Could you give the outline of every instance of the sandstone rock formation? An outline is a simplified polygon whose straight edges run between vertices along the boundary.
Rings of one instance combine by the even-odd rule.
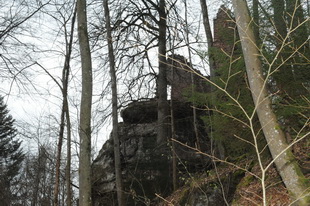
[[[156,100],[152,100],[144,102],[135,102],[130,104],[126,109],[122,111],[124,122],[119,124],[119,132],[121,145],[121,157],[125,190],[127,197],[127,205],[144,205],[147,203],[154,203],[159,200],[154,194],[158,194],[165,197],[172,192],[171,162],[171,147],[168,140],[166,145],[156,145],[156,131],[157,126],[156,117]],[[116,200],[115,195],[115,184],[113,146],[113,141],[111,137],[103,146],[98,156],[93,163],[93,197],[94,205],[114,205]],[[200,155],[188,148],[181,145],[177,145],[176,152],[178,159],[178,171],[180,182],[191,174],[200,170],[204,170],[211,166],[209,158]],[[178,102],[175,113],[176,139],[195,148],[194,129],[192,123],[191,108],[189,103]],[[200,145],[207,151],[210,144],[203,127],[202,126],[200,131],[201,139]]]
[[[204,111],[197,110],[198,120],[198,142],[195,134],[193,122],[193,111],[191,106],[184,94],[191,94],[193,87],[196,91],[205,93],[210,92],[210,87],[200,75],[199,71],[194,70],[188,61],[183,57],[178,55],[167,56],[167,81],[171,88],[171,98],[173,102],[174,125],[176,133],[174,138],[185,145],[176,144],[175,152],[178,160],[177,167],[179,184],[184,186],[172,194],[172,151],[171,140],[167,140],[165,145],[156,145],[157,127],[157,99],[152,99],[145,101],[138,101],[130,103],[121,113],[124,122],[119,124],[119,130],[121,153],[121,164],[126,196],[126,205],[166,205],[159,196],[165,198],[171,195],[170,198],[178,200],[175,205],[225,205],[225,200],[230,202],[235,190],[235,187],[243,174],[235,176],[229,173],[223,174],[222,181],[222,185],[218,183],[218,178],[206,181],[203,181],[209,177],[197,178],[198,182],[192,177],[197,174],[207,174],[214,166],[208,157],[200,154],[184,145],[195,147],[199,145],[201,151],[210,152],[212,145],[207,132],[206,127],[200,117],[205,114]],[[113,145],[113,141],[111,137],[103,146],[97,158],[94,160],[92,168],[93,174],[93,201],[95,206],[104,205],[116,205]],[[221,9],[215,21],[217,25],[215,29],[217,33],[221,33],[220,28],[225,29],[232,24],[227,17],[227,10]],[[224,39],[219,35],[215,35],[215,39],[214,46],[225,51],[231,49],[231,45],[227,43],[232,39]],[[222,186],[225,194],[224,196],[221,187]]]

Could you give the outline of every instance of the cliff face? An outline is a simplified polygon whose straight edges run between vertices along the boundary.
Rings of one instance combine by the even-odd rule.
[[[157,102],[153,100],[141,102],[135,102],[129,105],[126,109],[122,111],[122,115],[124,122],[119,124],[119,129],[121,153],[121,158],[127,205],[144,205],[150,203],[158,204],[159,198],[156,198],[156,194],[166,198],[172,191],[172,184],[171,169],[172,165],[171,160],[172,153],[170,140],[164,145],[156,145],[157,118],[156,108]],[[115,184],[113,146],[113,141],[111,137],[103,146],[98,156],[94,161],[92,170],[93,172],[93,197],[94,205],[114,205],[116,200],[115,193]],[[196,154],[196,152],[177,143],[175,152],[178,158],[178,163],[177,167],[178,173],[178,178],[181,184],[189,175],[198,171],[207,169],[211,164],[209,158]],[[176,110],[174,111],[176,132],[175,139],[195,148],[196,142],[192,120],[192,109],[188,103],[176,102],[175,105]],[[200,145],[204,150],[208,150],[210,144],[206,133],[201,126],[200,133]]]
[[[180,188],[174,192],[172,188],[172,152],[171,141],[167,140],[167,144],[161,145],[156,145],[156,135],[157,128],[156,107],[157,103],[154,99],[149,101],[131,103],[126,109],[121,112],[124,122],[119,124],[119,129],[121,153],[122,172],[126,197],[126,205],[169,205],[160,198],[164,198],[175,205],[201,205],[205,206],[222,205],[226,205],[225,201],[231,202],[237,185],[245,172],[236,170],[236,168],[226,168],[219,173],[214,169],[214,165],[208,157],[200,154],[195,150],[181,144],[175,144],[175,151],[177,158],[177,171],[178,181]],[[103,146],[98,156],[93,163],[92,169],[93,173],[93,202],[95,206],[116,205],[113,144],[111,137]],[[179,102],[174,102],[175,108],[174,112],[176,133],[175,139],[193,148],[197,148],[197,144],[192,121],[192,109],[189,103]],[[210,153],[211,149],[211,143],[205,130],[205,126],[200,121],[199,134],[199,145],[201,150]],[[197,115],[204,115],[201,112]]]
[[[230,160],[224,157],[222,151],[214,154],[215,144],[210,141],[207,130],[208,125],[204,125],[200,117],[206,115],[203,111],[198,110],[198,139],[195,135],[193,124],[193,113],[192,108],[184,96],[185,91],[191,91],[191,84],[194,84],[197,91],[206,93],[211,91],[205,84],[205,80],[191,73],[196,72],[181,55],[168,56],[167,82],[171,87],[171,96],[173,103],[174,123],[176,134],[172,137],[183,144],[176,143],[175,152],[177,159],[177,174],[179,189],[172,191],[172,143],[170,138],[164,145],[156,145],[157,125],[157,102],[155,98],[148,101],[134,102],[121,112],[124,122],[119,124],[122,175],[124,183],[124,191],[126,195],[126,205],[157,205],[161,206],[180,205],[206,206],[221,205],[257,205],[261,204],[262,189],[260,180],[254,178],[251,174],[261,175],[261,171],[254,157],[246,153]],[[93,177],[93,202],[95,206],[117,205],[115,187],[113,141],[111,137],[103,146],[98,156],[93,163],[92,167]],[[229,54],[231,50],[238,49],[234,43],[234,24],[231,19],[229,10],[221,7],[214,22],[214,54],[225,52]],[[270,168],[266,174],[267,198],[271,205],[288,205],[290,201],[289,196],[275,168]],[[309,175],[310,168],[309,164],[309,139],[294,145],[294,153],[298,158],[305,174]],[[244,151],[235,139],[228,137],[224,148],[228,151],[241,148],[240,151]],[[196,147],[207,154],[217,156],[223,156],[221,162],[217,159],[213,162],[207,156],[197,152]],[[222,59],[215,55],[216,59],[216,68],[224,67]],[[221,119],[220,125],[228,130],[232,129]],[[238,167],[220,163],[232,160]],[[219,75],[218,70],[214,74]],[[245,174],[245,170],[251,171]]]
[[[210,86],[207,86],[204,79],[200,77],[200,73],[192,68],[189,62],[180,55],[168,56],[167,82],[171,87],[171,98],[173,102],[173,113],[175,133],[172,137],[183,144],[175,143],[175,151],[177,162],[177,177],[180,188],[174,192],[172,188],[172,143],[170,138],[164,145],[156,145],[157,125],[157,99],[132,103],[120,113],[125,122],[119,124],[119,132],[121,152],[121,163],[126,199],[126,205],[168,205],[161,199],[164,198],[175,205],[224,205],[232,200],[236,186],[244,172],[229,170],[223,170],[223,175],[217,176],[218,171],[213,169],[214,165],[208,157],[199,153],[194,149],[189,149],[199,147],[200,151],[213,155],[210,148],[214,149],[206,130],[207,126],[202,121],[200,117],[207,114],[197,109],[198,131],[198,138],[195,132],[193,124],[193,111],[183,94],[192,91],[192,83],[196,91],[205,93],[210,91]],[[103,146],[98,156],[93,163],[93,200],[95,206],[116,205],[113,144],[111,137]],[[220,27],[227,26],[227,18],[222,12],[216,21]],[[228,42],[215,35],[215,46],[220,47]]]

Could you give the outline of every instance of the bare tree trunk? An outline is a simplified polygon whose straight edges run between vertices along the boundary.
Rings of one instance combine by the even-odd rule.
[[[175,127],[174,108],[174,102],[172,97],[174,96],[174,89],[171,88],[173,87],[171,84],[170,93],[171,98],[170,101],[170,113],[171,119],[170,117],[171,131],[170,144],[171,148],[172,164],[172,177],[173,187],[173,191],[176,191],[178,187],[177,174],[177,162],[176,147],[174,139],[176,139]],[[172,64],[171,69],[171,82],[174,82],[175,72],[175,60],[173,59],[171,59]],[[172,41],[170,50],[172,51],[172,56],[173,58],[175,54],[174,51],[174,47],[175,43],[176,35],[172,35]],[[173,32],[177,32],[177,25],[175,25],[175,31]]]
[[[54,190],[53,204],[54,206],[58,206],[59,205],[58,200],[59,189],[60,175],[61,154],[63,139],[64,135],[65,119],[65,106],[63,102],[63,104],[61,114],[60,127],[58,143],[57,148],[56,166],[56,169]]]
[[[277,45],[280,45],[286,36],[287,34],[287,26],[285,20],[285,4],[284,0],[272,0],[272,5],[274,13],[273,18],[276,31],[275,35],[277,39]]]
[[[68,100],[66,98],[66,114],[67,132],[67,159],[66,168],[66,172],[65,177],[66,175],[66,183],[67,197],[66,204],[67,206],[71,206],[72,204],[72,197],[71,180],[71,124],[69,110],[68,104]]]
[[[259,43],[260,39],[259,36],[259,12],[258,8],[259,6],[259,2],[258,0],[254,0],[252,1],[253,5],[253,21],[254,25],[253,26],[253,30],[256,42]]]
[[[64,75],[63,73],[64,79],[64,95],[63,93],[64,98],[64,102],[66,115],[67,139],[67,153],[66,174],[66,180],[67,198],[66,202],[67,206],[71,206],[72,205],[72,201],[71,180],[71,125],[69,109],[68,98],[68,87],[70,68],[70,62],[72,50],[74,31],[74,27],[76,18],[77,8],[75,7],[72,19],[69,40],[67,43],[66,57],[64,67]]]
[[[70,200],[67,204],[69,206],[71,205],[71,195],[70,177],[71,155],[71,149],[70,151],[71,145],[71,129],[68,123],[68,121],[70,125],[69,115],[68,102],[67,98],[68,94],[68,86],[70,67],[70,61],[72,49],[73,39],[74,26],[75,22],[76,12],[75,10],[72,20],[71,30],[69,38],[70,38],[69,43],[67,40],[67,31],[64,25],[65,30],[66,48],[65,60],[63,69],[62,78],[62,91],[63,99],[61,117],[59,137],[58,148],[57,148],[56,171],[55,180],[54,195],[53,202],[54,206],[58,206],[58,199],[59,189],[60,175],[61,153],[64,135],[65,119],[67,120],[67,133],[68,137],[67,152],[67,157],[66,178],[66,182],[70,182],[66,185],[68,186],[67,190],[67,194],[68,200]]]
[[[159,68],[157,85],[158,99],[158,127],[157,140],[157,144],[161,144],[167,140],[168,132],[167,128],[168,118],[168,113],[167,94],[167,90],[166,67],[166,19],[167,17],[165,4],[165,0],[160,0],[159,5],[159,18],[160,16],[159,25],[158,50]]]
[[[278,124],[277,119],[271,107],[271,104],[266,87],[266,82],[263,75],[259,55],[260,53],[255,43],[255,39],[253,31],[251,27],[249,27],[251,21],[246,1],[244,0],[233,0],[233,5],[243,52],[247,71],[248,79],[254,102],[259,120],[275,164],[283,182],[294,200],[300,205],[310,205],[310,200],[309,195],[306,194],[309,186],[309,180],[306,179],[302,173],[294,157],[285,140],[285,135]],[[261,180],[264,181],[264,175]],[[263,168],[262,164],[260,168]]]
[[[206,0],[200,0],[201,10],[202,8],[203,20],[203,24],[205,29],[205,33],[207,38],[208,50],[209,64],[210,70],[210,74],[211,80],[213,79],[215,71],[215,61],[213,56],[211,52],[210,53],[212,46],[213,48],[213,40],[211,28],[208,15],[208,8],[206,2]]]
[[[42,147],[39,147],[38,155],[37,164],[37,170],[35,174],[34,181],[34,185],[32,185],[33,191],[32,190],[31,206],[36,206],[38,203],[39,192],[40,186],[40,177],[42,172],[41,168],[43,168],[42,164],[42,154],[43,150]],[[45,165],[44,166],[45,168]]]
[[[91,55],[88,36],[87,25],[86,0],[78,0],[77,4],[78,36],[79,40],[80,50],[82,69],[82,88],[80,112],[80,122],[79,129],[80,143],[79,166],[79,206],[89,206],[92,204],[91,197],[91,115],[92,93],[92,68]]]
[[[172,154],[172,170],[173,186],[173,190],[176,191],[178,187],[178,183],[177,178],[178,180],[177,173],[177,165],[176,148],[176,144],[172,139],[174,139],[176,138],[175,131],[175,127],[174,110],[174,106],[172,98],[170,101],[171,101],[170,108],[171,106],[171,139]]]
[[[193,122],[193,124],[195,135],[197,148],[200,150],[201,149],[200,144],[198,128],[197,115],[197,113],[194,101],[192,101]],[[185,12],[184,16],[185,15],[186,33],[186,41],[188,52],[190,65],[192,65],[191,49],[189,44],[189,30],[187,14],[188,12],[187,2],[185,0],[184,2]],[[194,74],[192,71],[191,74],[191,87],[192,95],[195,91],[195,80],[194,76],[197,74]]]
[[[109,57],[110,71],[111,78],[112,100],[112,110],[113,126],[112,135],[113,133],[114,149],[114,157],[115,169],[116,183],[116,187],[118,203],[119,206],[124,206],[125,204],[123,192],[122,173],[121,167],[120,150],[120,142],[118,132],[118,110],[117,85],[117,81],[115,67],[115,58],[114,54],[112,34],[110,22],[110,15],[109,11],[108,0],[104,0],[103,4],[104,4],[105,17],[106,23],[107,37]]]
[[[174,110],[174,102],[172,98],[170,100],[170,111],[171,119],[170,117],[171,129],[171,141],[172,163],[172,168],[173,190],[176,191],[178,187],[177,174],[177,165],[176,150],[175,141],[172,140],[175,139],[176,139],[175,127]],[[175,69],[174,64],[174,59],[172,59],[171,73],[171,82],[174,82],[174,73]],[[172,88],[171,92],[171,96],[175,95],[173,93],[173,91],[174,91]],[[174,46],[174,42],[173,40],[173,44]],[[174,57],[174,53],[173,51],[173,55]]]
[[[214,40],[212,34],[211,28],[209,20],[208,9],[206,2],[206,0],[200,0],[200,3],[203,16],[203,23],[207,40],[208,50],[208,55],[210,71],[210,81],[214,81],[216,67],[214,55],[212,53],[212,49]],[[224,159],[225,157],[225,150],[222,142],[221,141],[217,141],[215,145],[219,152],[220,158]],[[213,115],[208,114],[210,115],[210,128],[211,146],[212,153],[214,153],[213,145],[214,145],[213,131]],[[214,95],[212,95],[211,98],[211,103],[214,102]],[[215,88],[211,85],[211,90],[212,92]]]

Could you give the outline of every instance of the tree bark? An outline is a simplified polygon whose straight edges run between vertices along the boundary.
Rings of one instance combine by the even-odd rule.
[[[107,35],[108,49],[109,56],[110,72],[111,78],[112,100],[112,107],[113,129],[112,131],[114,146],[114,156],[115,170],[116,182],[116,186],[118,205],[120,206],[124,206],[125,204],[123,192],[122,173],[121,167],[120,148],[120,142],[118,132],[118,109],[117,86],[117,82],[115,66],[115,58],[114,54],[112,34],[110,22],[110,15],[108,3],[108,0],[104,0],[103,5],[104,3],[104,7],[106,26]]]
[[[55,171],[56,169],[55,180],[54,191],[53,204],[54,206],[58,206],[59,205],[58,200],[59,191],[60,173],[61,155],[63,140],[64,135],[65,119],[65,108],[64,101],[65,101],[63,98],[63,102],[61,114],[60,127],[58,143],[57,148],[56,166]]]
[[[72,196],[71,179],[71,124],[69,110],[68,101],[66,98],[66,114],[67,132],[67,156],[66,171],[66,175],[65,173],[66,179],[66,183],[67,197],[66,204],[67,206],[71,206],[72,204]]]
[[[80,141],[79,168],[79,206],[90,206],[92,203],[91,198],[91,115],[92,93],[92,66],[90,49],[88,36],[87,25],[86,0],[78,0],[77,3],[78,34],[80,50],[81,61],[82,69],[82,92],[81,96],[80,117],[79,131]]]
[[[206,39],[207,37],[208,53],[209,60],[210,74],[211,80],[213,79],[215,71],[215,61],[213,56],[211,50],[213,46],[213,38],[210,24],[208,14],[208,8],[206,2],[206,0],[200,0],[200,2],[203,18],[203,24],[205,29]]]
[[[278,171],[286,187],[294,200],[300,205],[310,205],[310,200],[306,193],[309,186],[309,182],[302,173],[290,149],[287,149],[288,145],[285,140],[285,135],[278,124],[277,119],[271,107],[271,104],[266,87],[266,83],[262,71],[261,63],[259,57],[260,53],[256,46],[254,34],[252,28],[249,26],[251,21],[246,1],[244,0],[233,0],[233,5],[243,52],[250,87],[257,114],[270,151]]]
[[[68,96],[68,87],[70,68],[70,61],[72,49],[73,39],[74,26],[75,22],[76,12],[75,10],[72,19],[71,31],[69,36],[70,40],[67,42],[67,33],[66,28],[65,31],[66,45],[66,49],[65,60],[62,75],[62,86],[61,90],[63,98],[61,117],[59,136],[58,146],[57,150],[56,169],[55,180],[54,195],[53,202],[54,206],[59,206],[58,200],[59,188],[60,176],[61,154],[62,147],[64,135],[65,124],[65,120],[67,120],[67,161],[66,174],[67,196],[67,205],[70,206],[71,204],[71,184],[70,180],[71,180],[70,174],[71,158],[71,132],[70,121],[67,96]],[[64,29],[66,27],[64,22]]]
[[[259,2],[258,0],[254,0],[252,1],[253,7],[253,30],[255,38],[257,43],[260,43],[259,30],[259,9],[258,11],[259,6]]]
[[[167,128],[168,120],[168,111],[167,94],[167,90],[166,67],[166,20],[167,16],[166,11],[165,0],[160,0],[159,5],[159,18],[160,18],[159,22],[158,53],[158,58],[159,62],[158,64],[159,68],[158,77],[158,83],[157,87],[158,97],[158,125],[157,144],[159,144],[163,143],[167,140],[168,132]]]
[[[171,136],[170,140],[171,144],[172,166],[172,174],[173,190],[176,191],[178,187],[177,174],[177,162],[175,141],[172,139],[176,139],[175,125],[174,112],[174,102],[172,98],[171,97],[170,104],[170,111],[171,119],[170,117],[171,131]],[[174,63],[175,62],[172,58],[172,62],[171,73],[172,71],[171,77],[173,83],[174,81],[174,70],[175,72]],[[174,90],[171,90],[171,96],[175,95],[173,93]],[[174,45],[174,42],[173,43]]]
[[[208,50],[208,56],[210,71],[210,80],[214,82],[216,66],[215,62],[216,62],[213,54],[212,53],[213,44],[214,40],[212,34],[211,28],[209,20],[208,9],[206,2],[206,0],[200,0],[200,2],[203,18],[203,23],[207,40]],[[213,144],[215,142],[213,136],[213,128],[214,116],[210,114],[210,134],[212,149],[211,149],[213,154],[214,153]],[[216,148],[218,149],[220,156],[220,158],[224,159],[225,157],[225,152],[223,144],[221,141],[216,141]],[[213,94],[211,97],[211,103],[213,104],[215,96]],[[211,91],[214,91],[214,88],[211,84]]]
[[[75,7],[74,11],[72,18],[70,34],[69,38],[69,42],[67,42],[66,59],[65,58],[64,71],[64,75],[63,73],[64,79],[64,101],[66,116],[67,137],[67,155],[66,172],[65,177],[66,175],[66,183],[67,195],[66,204],[67,206],[71,206],[72,205],[72,201],[71,180],[71,125],[69,109],[68,98],[68,87],[70,68],[70,62],[72,50],[73,41],[74,33],[74,27],[76,19],[77,8]]]
[[[186,32],[185,36],[186,42],[189,58],[190,65],[193,65],[192,62],[191,50],[189,40],[189,33],[188,16],[187,18],[188,10],[187,3],[188,2],[184,1],[185,13],[185,18]],[[195,105],[195,101],[192,101],[192,106],[193,120],[193,124],[195,135],[197,148],[200,150],[200,144],[198,128],[197,113]],[[191,73],[191,91],[193,95],[195,91],[195,84],[196,86],[195,78],[196,74],[192,72]],[[211,68],[210,66],[210,70],[211,72]],[[209,44],[208,45],[209,47]],[[213,68],[212,69],[213,71]]]
[[[277,44],[282,44],[282,42],[286,36],[287,34],[287,26],[285,20],[285,15],[284,17],[285,11],[285,4],[284,0],[272,0],[272,4],[273,10],[274,11],[273,18],[276,30],[276,34],[275,35],[277,39]]]

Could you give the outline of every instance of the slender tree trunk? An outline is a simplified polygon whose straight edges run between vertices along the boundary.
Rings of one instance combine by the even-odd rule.
[[[255,38],[257,43],[259,43],[260,40],[259,35],[259,9],[258,11],[259,6],[259,2],[258,0],[254,0],[252,1],[253,5],[253,30]]]
[[[203,16],[203,23],[207,40],[208,50],[208,55],[210,71],[210,81],[214,81],[216,67],[214,55],[212,53],[213,44],[214,40],[212,34],[211,28],[209,20],[208,9],[206,2],[206,0],[200,0],[200,3]],[[209,124],[210,128],[211,146],[212,153],[214,153],[213,145],[216,143],[215,146],[218,150],[219,152],[220,158],[224,159],[225,157],[225,152],[223,144],[220,140],[215,142],[213,136],[213,120],[214,116],[209,114],[210,118],[210,122]],[[215,96],[213,94],[211,97],[211,104],[213,104]],[[211,87],[211,91],[214,91],[214,87],[212,85]]]
[[[178,187],[177,166],[176,148],[176,143],[172,140],[171,140],[172,152],[172,170],[173,186],[173,190],[176,191]],[[174,106],[172,98],[170,101],[171,101],[170,107],[171,107],[171,136],[172,138],[170,139],[175,139],[176,138],[175,131],[175,127],[174,110]]]
[[[205,33],[207,38],[208,52],[209,61],[210,73],[211,80],[212,80],[215,74],[215,61],[213,56],[211,50],[213,46],[213,40],[211,28],[209,20],[208,9],[206,2],[206,0],[200,0],[200,3],[203,16],[203,24],[205,29]]]
[[[197,115],[197,113],[194,101],[192,101],[192,106],[193,120],[193,124],[195,135],[197,148],[200,150],[200,144],[198,128]],[[190,65],[192,65],[191,52],[189,40],[189,31],[188,20],[187,16],[188,12],[187,2],[185,0],[184,2],[185,12],[184,16],[185,15],[186,33],[186,41],[188,52]],[[193,95],[195,91],[195,77],[193,77],[197,74],[194,74],[192,71],[191,74],[191,90]]]
[[[122,173],[121,167],[120,148],[120,142],[118,132],[118,105],[117,100],[118,102],[117,95],[117,82],[115,66],[115,58],[114,54],[112,34],[110,22],[110,15],[109,11],[108,0],[104,0],[104,7],[106,24],[107,36],[108,48],[109,56],[110,72],[111,78],[112,100],[112,110],[113,126],[113,130],[112,135],[113,133],[114,151],[115,174],[116,178],[116,187],[118,203],[119,206],[124,206],[125,204],[123,192]]]
[[[276,30],[276,34],[275,35],[277,39],[277,44],[280,45],[281,45],[283,41],[287,34],[287,26],[285,20],[285,15],[284,17],[285,11],[285,4],[284,0],[272,0],[272,6],[274,11],[273,18]]]
[[[43,148],[39,147],[37,163],[37,170],[35,174],[34,183],[34,185],[32,185],[33,191],[32,193],[31,206],[36,206],[38,201],[39,193],[40,181],[40,177],[42,172],[41,168],[42,160],[41,156],[42,154],[42,149]]]
[[[173,190],[176,191],[178,187],[177,174],[177,165],[176,150],[175,141],[172,140],[176,138],[175,132],[175,128],[174,109],[174,102],[172,98],[170,100],[170,111],[171,119],[170,117],[171,131],[171,141],[172,163],[172,174]],[[171,74],[172,72],[171,78],[171,82],[174,82],[174,73],[175,69],[174,64],[174,59],[172,59]],[[172,88],[171,93],[171,97],[174,96],[173,91],[174,91]],[[171,45],[174,45],[174,40],[173,38],[173,44]]]
[[[66,116],[66,120],[67,126],[66,124],[67,130],[67,153],[66,174],[66,182],[67,198],[66,202],[67,206],[71,206],[72,204],[72,200],[71,179],[71,125],[69,109],[68,98],[68,87],[70,68],[70,62],[72,50],[74,31],[74,27],[76,18],[77,8],[75,7],[72,19],[69,40],[67,43],[66,57],[64,67],[64,75],[63,73],[64,79],[63,83],[64,85],[64,101]]]
[[[72,49],[73,37],[74,27],[75,21],[76,11],[74,11],[72,22],[70,38],[69,43],[67,40],[67,32],[65,28],[66,48],[66,52],[65,59],[62,76],[62,91],[63,99],[61,117],[59,137],[58,147],[57,151],[56,168],[55,182],[54,193],[54,197],[53,202],[54,206],[58,206],[58,199],[59,189],[60,175],[61,153],[64,135],[65,122],[65,118],[67,120],[68,144],[70,145],[67,149],[67,159],[66,176],[66,180],[70,183],[66,185],[70,187],[68,187],[67,194],[68,200],[70,200],[67,204],[69,206],[71,205],[71,198],[70,174],[71,156],[71,141],[69,135],[71,135],[70,126],[68,126],[68,120],[70,124],[69,116],[67,96],[68,92],[68,81],[70,69],[70,61]]]
[[[86,4],[86,0],[78,0],[77,4],[78,36],[79,40],[80,50],[82,69],[82,92],[81,96],[80,117],[79,131],[80,141],[79,168],[79,206],[89,206],[92,204],[91,197],[91,115],[92,93],[92,68],[91,55],[88,36],[87,25]]]
[[[307,14],[309,17],[310,13],[310,4],[309,0],[307,0]]]
[[[170,101],[170,113],[171,119],[170,117],[171,130],[171,134],[170,143],[171,147],[172,165],[172,174],[173,190],[176,191],[178,187],[177,174],[177,163],[176,148],[175,141],[172,139],[176,139],[175,127],[174,108],[174,103],[173,98],[171,98]],[[172,64],[171,69],[171,86],[170,93],[171,97],[175,96],[174,95],[174,91],[172,83],[174,82],[175,70],[175,63],[174,59],[171,59]],[[172,43],[170,43],[171,47],[170,49],[172,52],[172,56],[173,58],[175,54],[174,51],[174,47],[175,43],[176,35],[172,35]],[[174,30],[174,34],[176,34],[177,30],[177,25],[175,25]]]
[[[58,206],[59,204],[58,199],[59,191],[60,173],[61,155],[63,140],[64,135],[65,119],[65,108],[64,101],[65,101],[63,98],[63,102],[61,114],[60,127],[58,143],[57,150],[56,165],[56,169],[54,190],[53,204],[54,206]]]
[[[71,206],[72,204],[72,197],[71,180],[71,125],[69,109],[68,105],[68,101],[66,98],[66,114],[67,132],[67,156],[66,171],[66,175],[65,173],[66,179],[66,183],[67,197],[66,204],[67,206]]]
[[[309,186],[309,180],[306,179],[302,173],[291,151],[287,148],[288,146],[285,139],[285,135],[278,124],[277,119],[271,107],[271,103],[266,88],[266,82],[263,75],[259,55],[260,54],[256,46],[254,34],[252,29],[250,26],[250,17],[246,1],[244,0],[233,0],[233,5],[236,19],[244,57],[245,61],[248,78],[249,83],[257,113],[263,132],[268,143],[269,149],[271,153],[278,171],[286,187],[294,200],[298,201],[298,205],[309,205],[310,203],[309,194],[307,197],[306,193]]]
[[[158,52],[159,68],[157,85],[158,99],[158,125],[157,144],[159,144],[164,143],[167,139],[168,133],[167,126],[168,128],[167,122],[168,124],[168,111],[167,94],[167,90],[166,67],[166,20],[167,16],[166,11],[165,0],[160,0],[159,5],[159,18],[160,16],[159,25]]]

